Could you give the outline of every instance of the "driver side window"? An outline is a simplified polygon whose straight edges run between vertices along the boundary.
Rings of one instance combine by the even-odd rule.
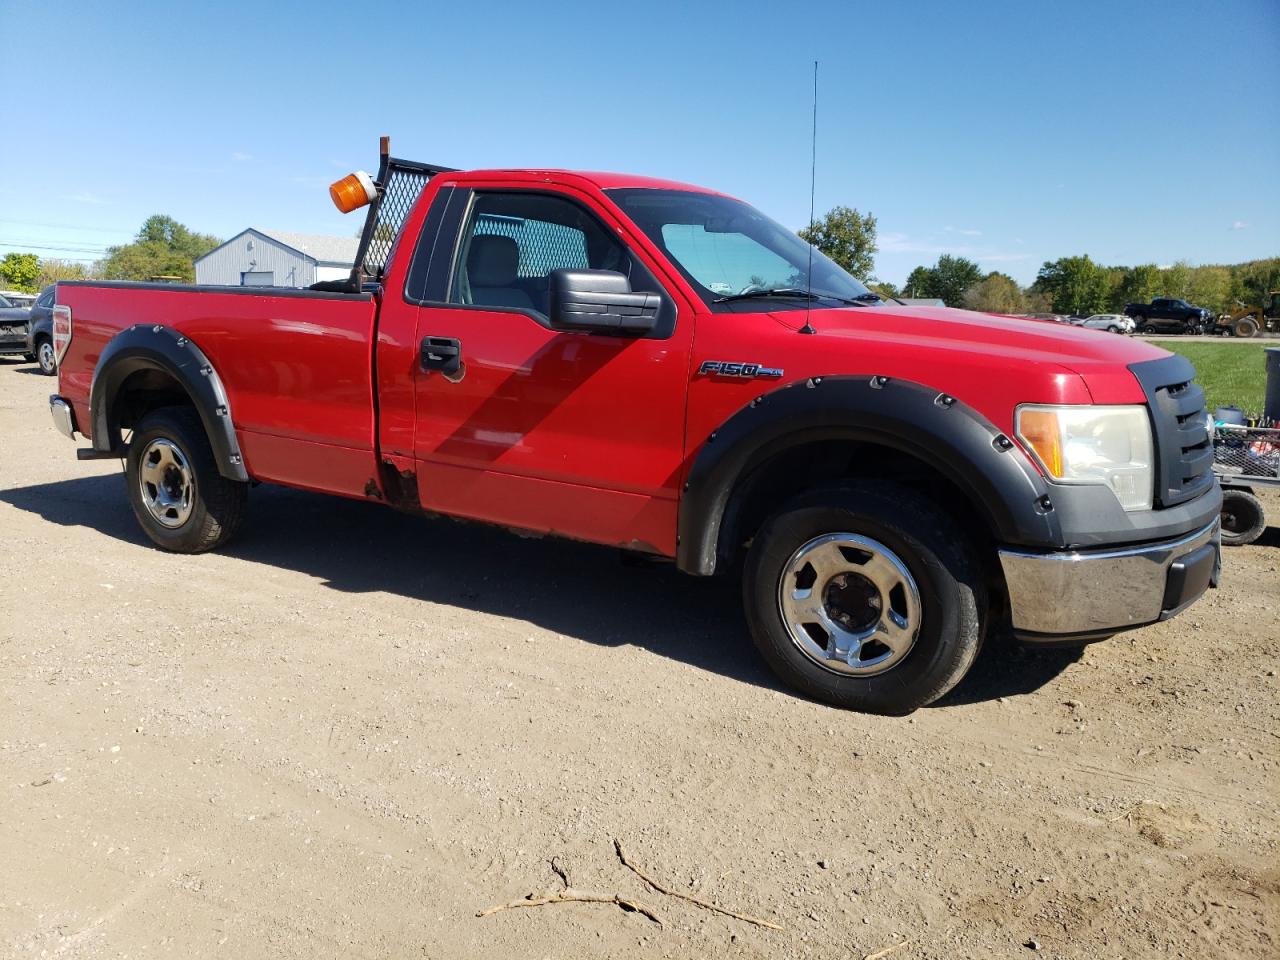
[[[462,233],[449,302],[457,304],[533,311],[545,317],[548,311],[548,274],[557,269],[608,269],[632,276],[630,251],[589,212],[566,199],[536,192],[477,193]]]

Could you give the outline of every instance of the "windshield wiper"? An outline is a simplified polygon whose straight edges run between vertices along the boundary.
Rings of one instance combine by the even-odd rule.
[[[817,299],[819,296],[803,289],[786,287],[778,287],[753,290],[735,294],[725,295],[717,298],[712,302],[721,303],[753,298],[790,297],[796,297],[804,299]]]
[[[718,297],[712,302],[721,303],[756,298],[796,298],[810,300],[833,300],[850,305],[865,306],[865,294],[853,299],[830,294],[789,287],[777,287],[750,291]]]

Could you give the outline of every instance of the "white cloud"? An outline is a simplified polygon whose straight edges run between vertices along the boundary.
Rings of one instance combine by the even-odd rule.
[[[1246,222],[1237,220],[1232,223],[1231,230],[1236,231],[1247,229],[1250,225]]]
[[[957,228],[949,225],[944,228],[946,232],[959,234],[965,236],[977,237],[982,235],[982,231],[974,229],[965,229]]]
[[[253,156],[246,152],[236,151],[231,154],[231,160],[238,162],[244,162],[252,160]]]
[[[115,203],[87,191],[71,195],[64,195],[62,199],[74,202],[92,205],[106,205]]]

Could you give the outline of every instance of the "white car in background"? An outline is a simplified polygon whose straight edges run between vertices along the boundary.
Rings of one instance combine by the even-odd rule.
[[[1094,314],[1080,322],[1080,326],[1107,331],[1119,334],[1130,334],[1134,332],[1136,325],[1132,318],[1119,314]]]

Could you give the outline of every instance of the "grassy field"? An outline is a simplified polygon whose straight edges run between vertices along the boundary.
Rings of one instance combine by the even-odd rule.
[[[1209,409],[1229,405],[1238,406],[1247,413],[1262,414],[1266,373],[1263,349],[1268,346],[1280,346],[1276,341],[1260,341],[1256,343],[1160,340],[1155,345],[1187,357],[1197,368],[1197,380],[1206,392]]]

